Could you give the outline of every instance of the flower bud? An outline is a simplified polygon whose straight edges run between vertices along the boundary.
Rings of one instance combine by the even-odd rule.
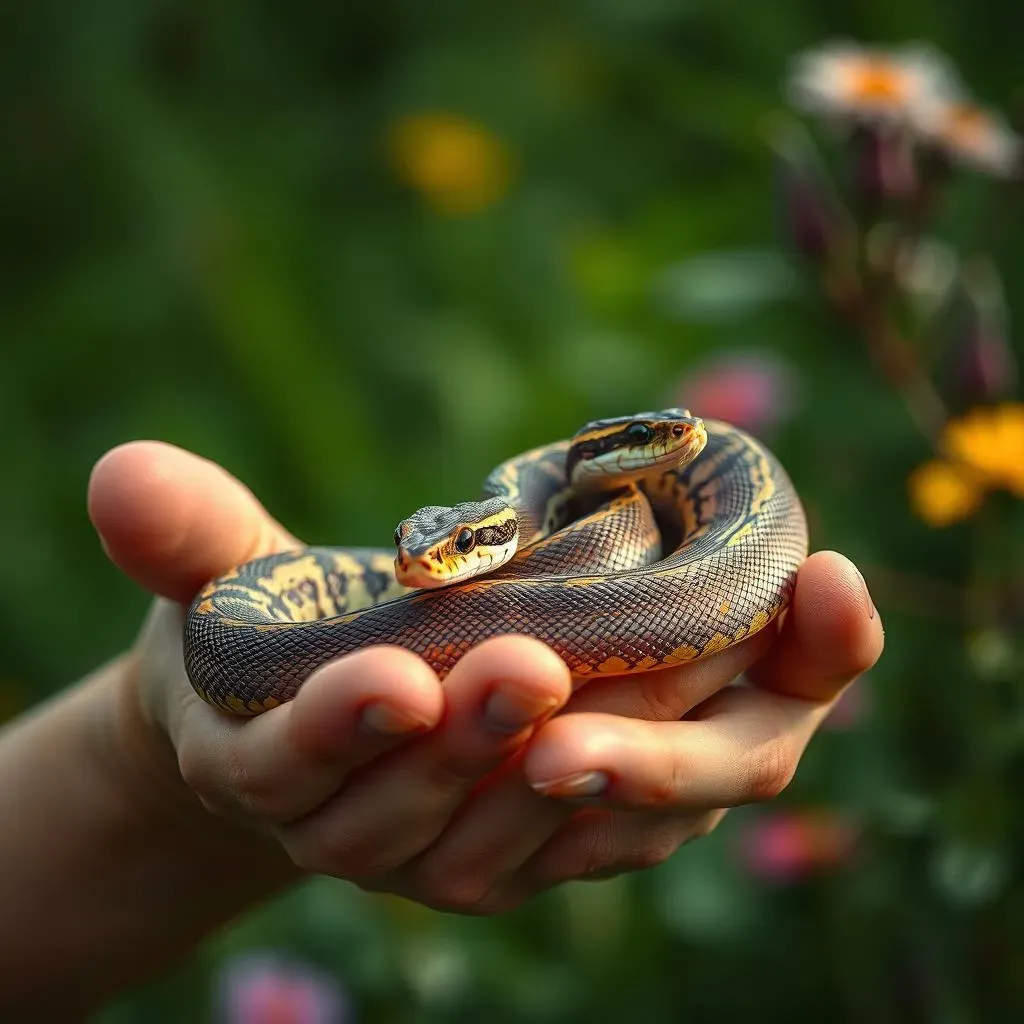
[[[1017,374],[1017,367],[1014,357],[1007,344],[1005,335],[995,323],[978,322],[970,330],[964,341],[958,373],[961,389],[965,398],[972,402],[1006,398],[1013,390]]]
[[[853,188],[861,206],[867,213],[874,213],[890,201],[905,201],[914,195],[918,183],[911,140],[901,127],[883,124],[859,126],[853,136]]]
[[[815,262],[826,260],[838,247],[844,236],[846,219],[823,173],[819,168],[809,142],[794,125],[785,124],[771,131],[769,139],[775,154],[775,186],[781,234],[797,252]]]

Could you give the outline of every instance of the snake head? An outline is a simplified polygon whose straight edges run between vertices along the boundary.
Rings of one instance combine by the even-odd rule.
[[[449,506],[425,506],[401,522],[395,532],[395,576],[400,584],[421,589],[430,589],[447,586],[495,569],[509,561],[516,553],[518,541],[518,519],[515,511],[501,497]]]
[[[579,430],[572,438],[566,460],[566,474],[570,485],[582,489],[607,489],[685,465],[701,453],[707,441],[707,433],[703,421],[685,409],[671,408],[665,410],[592,421]]]

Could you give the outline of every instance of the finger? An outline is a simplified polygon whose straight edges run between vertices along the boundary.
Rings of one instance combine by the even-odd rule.
[[[89,515],[112,561],[146,590],[186,603],[204,583],[233,566],[258,556],[297,545],[296,539],[275,521],[245,486],[214,463],[169,444],[153,441],[138,441],[119,446],[102,457],[93,469],[88,490]]]
[[[537,890],[535,876],[523,877],[523,866],[535,856],[579,809],[568,802],[547,799],[530,788],[522,775],[520,751],[470,796],[436,841],[389,876],[389,889],[417,899],[417,894],[431,893],[431,906],[451,912],[464,913],[498,912],[518,904],[526,895],[524,883]]]
[[[799,571],[792,602],[777,642],[762,660],[748,671],[748,678],[768,691],[813,701],[833,701],[850,682],[873,666],[881,655],[884,643],[884,630],[863,578],[852,562],[836,552],[822,551],[809,557]]]
[[[588,808],[573,816],[529,862],[522,873],[546,888],[569,881],[595,881],[614,877],[623,873],[647,869],[662,864],[688,842],[709,835],[725,815],[725,809],[706,812],[674,811],[656,813]]]
[[[317,670],[308,678],[293,701],[251,719],[233,719],[198,701],[183,702],[170,730],[178,752],[182,775],[208,806],[219,813],[281,823],[306,815],[331,798],[353,770],[418,734],[432,730],[442,718],[444,702],[440,681],[424,660],[399,648],[376,647],[348,655]]]
[[[501,637],[485,642],[467,653],[445,680],[446,711],[444,723],[430,735],[381,760],[355,776],[344,791],[311,816],[293,823],[282,836],[299,864],[317,873],[371,876],[394,869],[422,852],[438,837],[470,791],[524,744],[539,723],[546,721],[568,699],[572,685],[566,665],[545,645],[524,637]],[[401,831],[394,828],[395,819],[407,823]]]
[[[548,840],[532,849],[531,856],[516,863],[515,868],[497,872],[478,857],[463,865],[454,860],[437,862],[437,870],[423,871],[431,863],[430,854],[417,871],[403,870],[387,877],[387,890],[442,910],[464,914],[496,914],[515,908],[533,896],[562,882],[596,880],[661,864],[692,838],[708,834],[725,812],[702,814],[674,812],[656,814],[576,808]]]
[[[545,798],[530,787],[519,764],[513,764],[485,787],[424,854],[402,869],[402,878],[395,883],[406,892],[427,891],[440,895],[443,908],[466,913],[486,904],[490,908],[503,889],[501,879],[513,880],[532,857],[561,830],[576,810],[570,803]],[[574,694],[565,711],[577,712],[598,709],[608,714],[651,720],[677,720],[687,711],[727,685],[768,649],[774,638],[774,626],[747,642],[690,665],[637,675],[595,679]]]
[[[677,720],[728,684],[766,654],[778,635],[778,625],[773,622],[751,638],[715,654],[692,663],[653,671],[610,677],[597,677],[586,682],[572,697],[567,710],[596,712],[640,719],[666,721]]]
[[[736,806],[775,798],[789,784],[808,741],[830,708],[828,704],[781,696],[750,685],[737,685],[714,695],[700,719],[673,723],[649,723],[598,715],[563,716],[548,724],[535,738],[524,760],[524,773],[536,790],[548,796],[572,801],[630,808],[672,807],[696,810]]]
[[[546,799],[529,788],[517,763],[512,763],[471,799],[433,845],[400,869],[399,876],[389,879],[389,886],[408,893],[430,892],[435,906],[463,913],[494,909],[520,885],[503,886],[503,879],[512,884],[528,860],[555,835],[574,809],[571,805]],[[592,708],[645,719],[676,719],[730,682],[768,649],[775,636],[774,624],[749,641],[690,665],[650,673],[594,679],[574,694],[566,709],[573,712]]]

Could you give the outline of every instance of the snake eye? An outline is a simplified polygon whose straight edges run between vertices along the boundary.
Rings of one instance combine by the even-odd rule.
[[[461,553],[465,554],[472,550],[475,540],[474,532],[471,529],[464,527],[457,533],[454,544],[457,550]]]
[[[402,536],[401,526],[396,527],[394,534],[394,542],[397,548],[401,544]]]
[[[643,423],[636,422],[632,424],[628,427],[626,432],[628,437],[633,441],[640,443],[644,443],[650,440],[653,432],[650,427]]]

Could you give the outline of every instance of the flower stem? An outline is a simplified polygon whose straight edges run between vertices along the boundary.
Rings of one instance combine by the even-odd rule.
[[[900,395],[914,424],[934,447],[948,416],[946,405],[922,364],[914,346],[898,331],[884,308],[869,295],[858,276],[851,274],[834,277],[831,281],[826,271],[824,283],[825,293],[832,307],[859,330],[871,359],[887,383]]]

